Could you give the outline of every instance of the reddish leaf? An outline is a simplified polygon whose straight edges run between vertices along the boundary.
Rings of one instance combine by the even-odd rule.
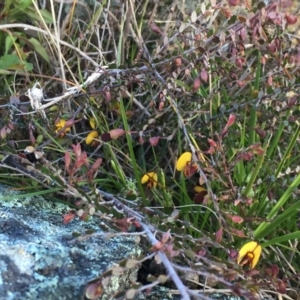
[[[93,164],[90,169],[89,171],[93,171],[93,172],[97,171],[100,167],[102,163],[103,159],[102,161],[102,158],[98,158]]]
[[[271,53],[275,53],[277,49],[275,43],[273,42],[271,43],[267,46],[267,48]]]
[[[198,168],[197,165],[192,165],[188,164],[184,169],[183,172],[185,176],[185,177],[189,178],[190,177],[196,173]]]
[[[243,231],[241,230],[239,230],[232,228],[232,233],[237,236],[242,238],[246,237]]]
[[[245,205],[249,205],[249,206],[253,204],[253,199],[251,198],[246,198],[244,203]]]
[[[236,6],[240,4],[240,0],[228,0],[229,7],[230,6]]]
[[[91,181],[94,178],[95,174],[98,170],[100,167],[102,163],[102,158],[98,158],[93,164],[90,168],[86,175]]]
[[[252,159],[253,158],[253,154],[248,152],[243,152],[242,154],[241,152],[238,156],[240,159],[248,161]]]
[[[200,77],[197,77],[194,81],[193,86],[193,90],[194,92],[198,90],[200,88],[201,84],[201,82]]]
[[[215,148],[217,147],[217,143],[213,140],[208,138],[208,141],[210,145],[211,146]]]
[[[272,275],[275,279],[278,275],[279,271],[279,267],[277,265],[273,264],[272,264],[271,268],[272,272]]]
[[[289,13],[286,13],[285,18],[287,22],[288,25],[292,25],[297,23],[298,19],[296,16],[288,14]]]
[[[237,67],[237,68],[241,69],[243,67],[245,60],[245,59],[241,57],[237,57],[236,60],[235,64]]]
[[[177,57],[174,62],[177,67],[179,67],[182,63],[182,58],[181,57]]]
[[[193,200],[195,204],[202,204],[204,203],[205,195],[207,195],[207,191],[205,190],[202,191],[198,193],[194,196]]]
[[[242,40],[245,40],[247,37],[247,30],[243,27],[240,31],[240,36]]]
[[[112,140],[116,139],[125,134],[127,132],[123,129],[117,128],[119,129],[114,129],[110,131],[109,132],[110,135]]]
[[[261,64],[265,65],[267,61],[266,57],[264,56],[262,56],[261,59]]]
[[[273,78],[271,74],[268,76],[268,77],[267,81],[268,85],[272,86],[273,82]]]
[[[209,151],[208,149],[205,153],[209,154],[213,154],[215,151],[217,147],[217,143],[213,140],[208,138],[208,142],[210,146]]]
[[[63,215],[63,224],[67,224],[74,219],[75,215],[73,212],[69,212]]]
[[[161,101],[160,100],[158,109],[159,111],[163,110],[164,106],[164,101]]]
[[[151,137],[150,139],[149,137],[149,142],[151,145],[152,146],[156,146],[158,144],[160,137]]]
[[[236,82],[239,87],[241,87],[245,86],[246,82],[245,84],[245,81],[243,81],[237,80]]]
[[[173,244],[168,244],[165,246],[165,250],[168,254],[168,256],[172,258],[173,257],[175,257],[179,255],[180,253],[180,251],[176,250],[177,251],[173,250],[174,246]]]
[[[114,129],[106,133],[103,133],[101,136],[101,140],[105,142],[106,142],[116,139],[121,136],[125,134],[127,132],[123,129]]]
[[[202,68],[201,73],[200,71],[200,76],[201,80],[205,82],[206,84],[208,80],[208,74],[206,70],[207,69]]]
[[[236,199],[235,201],[234,199],[234,206],[236,206],[240,204],[241,202],[241,200],[240,199]]]
[[[76,158],[79,158],[81,155],[81,145],[79,144],[74,145],[74,144],[72,145],[73,151],[74,153]]]
[[[246,276],[249,277],[258,276],[256,275],[260,274],[260,271],[255,269],[249,269],[251,270],[246,270],[245,273]]]
[[[221,226],[220,228],[216,233],[216,242],[221,243],[223,234],[223,229]]]
[[[260,138],[265,138],[266,134],[266,131],[263,130],[259,128],[256,128],[255,131],[258,135]]]
[[[199,251],[198,254],[200,256],[204,257],[206,254],[207,253],[205,249],[203,249]]]
[[[255,154],[260,156],[264,154],[264,152],[265,152],[263,148],[259,147],[254,147],[253,149],[252,147],[252,152]],[[251,150],[251,145],[250,148]]]
[[[238,258],[239,252],[238,251],[234,249],[230,249],[229,252],[229,256],[231,259],[235,259]]]
[[[211,154],[215,153],[215,148],[211,147],[206,151],[204,152],[207,154]]]
[[[111,101],[112,98],[109,85],[106,85],[103,90],[105,97],[107,101]]]
[[[77,170],[83,165],[87,166],[88,168],[89,166],[88,158],[86,152],[84,152],[79,156],[81,157],[76,158],[76,160],[74,166],[75,170]]]
[[[232,114],[231,113],[227,122],[226,127],[230,127],[231,126],[235,123],[236,117],[236,115]]]
[[[238,216],[232,216],[231,220],[235,223],[240,224],[244,222],[244,219],[242,217]]]
[[[153,22],[150,24],[150,29],[154,32],[158,34],[163,35],[163,33],[157,25]]]
[[[288,101],[287,105],[288,107],[292,107],[296,104],[297,100],[297,96],[292,96],[294,97],[291,97]]]
[[[266,268],[265,271],[268,276],[271,277],[273,276],[272,271],[272,269],[270,268]]]
[[[154,244],[152,248],[149,250],[153,252],[160,251],[163,247],[164,245],[159,241],[158,242]]]
[[[222,140],[226,135],[227,135],[228,131],[227,127],[226,127],[222,130],[221,135]]]
[[[281,280],[279,280],[277,284],[277,288],[278,292],[282,294],[286,294],[286,284]]]
[[[6,131],[7,127],[5,125],[0,131],[0,135],[1,139],[5,139],[7,134],[7,129]]]
[[[145,141],[141,135],[139,138],[139,143],[140,145],[144,144]]]
[[[65,169],[68,173],[69,172],[69,168],[71,163],[71,156],[69,152],[67,150],[65,153]]]
[[[273,200],[273,194],[272,190],[268,190],[267,194],[268,198],[270,201]]]
[[[33,134],[32,130],[29,130],[29,138],[32,145],[33,143],[33,146],[36,142],[35,136]]]
[[[77,121],[73,119],[75,118],[70,118],[72,119],[67,120],[64,127],[67,128],[69,128],[73,126],[76,122]]]

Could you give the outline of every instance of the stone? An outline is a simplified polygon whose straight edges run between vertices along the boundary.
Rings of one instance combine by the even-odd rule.
[[[74,233],[84,234],[88,229],[101,233],[99,225],[100,220],[96,217],[91,218],[87,223],[76,219],[67,224],[63,224],[62,214],[70,209],[65,205],[39,197],[32,197],[13,192],[11,188],[0,185],[0,300],[34,300],[38,299],[53,300],[84,299],[85,290],[89,281],[97,278],[100,274],[124,259],[135,258],[143,253],[138,244],[138,240],[135,236],[127,237],[114,237],[109,239],[99,236],[80,241],[74,240]],[[128,273],[121,276],[113,276],[109,284],[105,289],[105,296],[100,299],[113,299],[113,294],[126,289],[131,281],[135,281],[137,277],[137,268],[133,268]],[[153,292],[153,298],[147,296],[147,299],[174,299],[168,290],[158,286]],[[146,299],[142,292],[136,299]]]

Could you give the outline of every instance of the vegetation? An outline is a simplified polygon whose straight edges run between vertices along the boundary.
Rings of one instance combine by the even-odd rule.
[[[134,284],[122,295],[133,300],[135,293],[165,282],[172,282],[181,291],[183,300],[196,295],[200,299],[209,299],[209,295],[219,292],[238,295],[250,299],[278,294],[287,299],[296,299],[299,294],[299,189],[300,178],[299,171],[299,77],[298,20],[294,13],[297,4],[291,1],[275,1],[267,6],[262,2],[231,0],[219,3],[214,0],[203,3],[191,11],[173,1],[158,2],[149,1],[97,2],[91,7],[84,3],[64,4],[48,1],[49,7],[40,7],[35,1],[9,0],[0,5],[0,67],[2,96],[0,129],[1,145],[1,166],[0,181],[31,195],[43,194],[53,201],[64,201],[71,208],[63,217],[66,224],[76,218],[88,221],[90,215],[102,219],[118,234],[135,231],[149,238],[148,251],[143,257],[125,261],[87,285],[86,296],[95,300],[102,292],[101,287],[111,275],[140,264],[152,257],[165,266],[166,272],[149,278],[149,285]],[[187,275],[196,274],[197,280],[187,279]]]

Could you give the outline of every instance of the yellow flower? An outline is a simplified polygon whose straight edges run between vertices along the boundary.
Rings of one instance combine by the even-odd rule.
[[[55,132],[57,133],[62,129],[63,129],[66,123],[66,120],[62,119],[60,119],[59,122],[58,122],[55,124],[56,128]],[[70,132],[70,128],[68,126],[64,131],[60,133],[60,137],[62,137],[67,133],[65,132]]]
[[[199,204],[206,204],[208,200],[207,196],[206,198],[207,192],[208,191],[204,188],[200,186],[196,186],[195,185],[194,190],[197,194],[195,195],[193,199],[194,203]]]
[[[149,172],[144,175],[143,176],[141,180],[142,185],[143,184],[147,183],[147,187],[149,188],[153,188],[154,186],[154,189],[157,185],[158,179],[158,175],[154,172]]]
[[[96,122],[95,118],[90,118],[89,121],[89,123],[92,129],[95,129],[96,127]]]
[[[196,193],[200,193],[206,191],[206,189],[200,186],[196,186],[195,185],[194,190]]]
[[[249,265],[250,269],[253,269],[256,265],[257,264],[260,257],[262,251],[262,247],[256,242],[254,241],[253,241],[246,243],[239,251],[239,255],[237,263],[242,266],[247,265]]]
[[[191,164],[192,158],[192,153],[190,152],[184,152],[178,159],[176,164],[176,168],[178,171],[182,171],[186,177],[189,177],[193,175],[197,170],[197,165],[195,164]]]
[[[179,171],[183,171],[187,164],[191,162],[192,158],[192,153],[190,152],[184,152],[178,159],[176,165],[176,169]]]
[[[91,144],[94,145],[96,144],[95,138],[96,140],[99,136],[99,135],[97,131],[93,131],[91,132],[90,132],[86,138],[86,140],[85,140],[87,145]]]

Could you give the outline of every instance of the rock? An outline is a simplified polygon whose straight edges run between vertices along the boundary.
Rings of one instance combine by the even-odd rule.
[[[136,258],[142,254],[142,249],[138,243],[139,239],[135,236],[107,238],[99,236],[78,241],[73,237],[74,233],[84,234],[90,230],[105,234],[99,227],[101,220],[95,217],[86,222],[75,219],[67,224],[63,224],[62,214],[69,210],[68,206],[45,199],[40,196],[31,197],[14,191],[8,187],[0,185],[0,300],[34,300],[38,299],[49,300],[74,300],[85,299],[85,292],[88,282],[99,277],[104,272],[109,269],[123,259]],[[104,294],[100,300],[112,300],[114,294],[129,288],[131,283],[136,281],[138,268],[134,268],[121,276],[112,276],[110,282],[104,289]],[[178,291],[161,286],[155,286],[150,292],[140,293],[134,300],[177,300],[181,299]],[[210,295],[211,299],[228,300],[240,300],[243,298],[216,294]]]
[[[0,185],[0,300],[29,300],[34,299],[53,300],[84,299],[84,294],[88,281],[96,278],[103,272],[122,259],[139,257],[142,251],[137,242],[137,237],[116,237],[109,239],[101,237],[95,237],[70,243],[75,238],[71,235],[76,232],[83,234],[88,230],[100,231],[99,224],[100,220],[92,217],[87,223],[76,219],[64,226],[61,215],[68,210],[67,206],[49,201],[41,197],[24,197],[8,188]],[[128,285],[137,278],[137,268],[121,276],[114,276],[105,290],[106,296],[100,299],[112,299],[115,292],[125,290]],[[175,299],[166,288],[157,287],[148,299]],[[135,299],[146,299],[142,294]]]

